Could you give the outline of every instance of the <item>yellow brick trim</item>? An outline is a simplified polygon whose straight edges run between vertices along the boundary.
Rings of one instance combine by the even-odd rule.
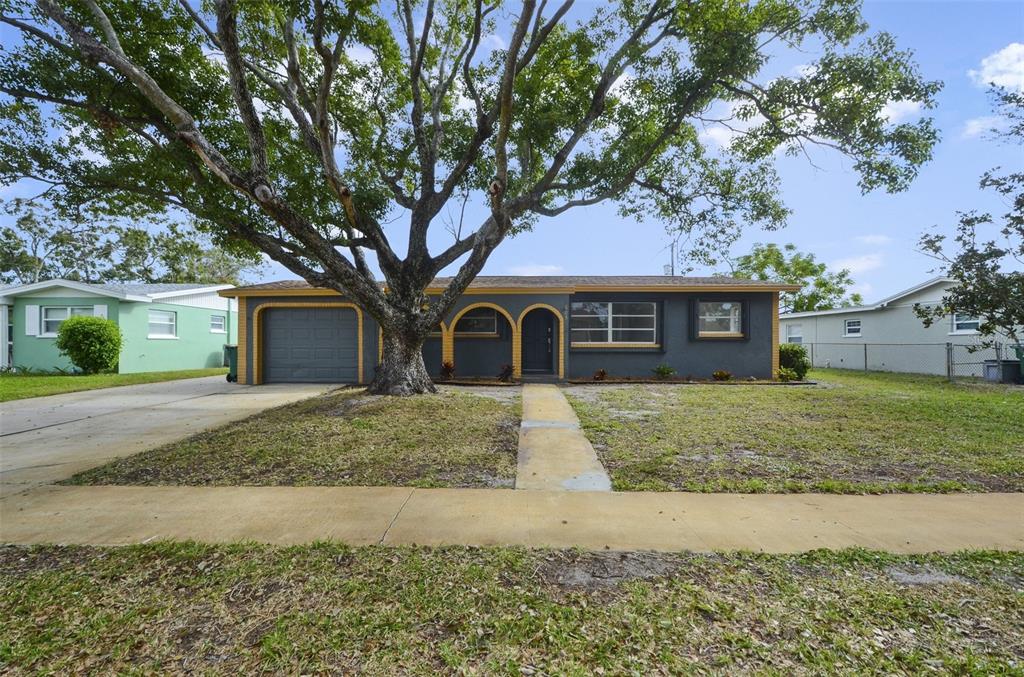
[[[779,308],[779,292],[772,293],[772,378],[776,378],[780,365],[779,349],[780,335]]]
[[[443,361],[449,361],[454,363],[454,350],[455,328],[460,318],[469,311],[479,307],[491,308],[501,313],[507,320],[512,331],[512,359],[513,373],[517,377],[521,375],[520,352],[520,336],[517,323],[508,311],[499,305],[488,302],[477,302],[467,306],[459,311],[454,317],[443,334],[443,347],[442,351]]]
[[[363,312],[357,305],[350,303],[287,302],[268,302],[259,305],[254,311],[252,323],[253,327],[253,384],[261,384],[263,380],[262,373],[260,319],[263,311],[268,308],[349,308],[355,311],[357,318],[357,383],[364,383],[363,374]]]
[[[238,364],[237,383],[242,384],[249,384],[247,359],[248,351],[247,341],[248,339],[248,319],[246,315],[246,309],[247,303],[245,298],[238,298],[238,329],[237,327],[238,339],[237,358]]]
[[[582,292],[618,292],[719,293],[787,291],[798,291],[801,286],[783,284],[768,286],[746,285],[725,285],[662,286],[582,285],[563,287],[526,287],[488,288],[484,287],[468,288],[461,295],[516,294],[530,295],[539,294],[572,294]],[[284,289],[263,288],[265,289],[231,289],[222,291],[218,294],[225,297],[240,297],[253,296],[268,297],[291,296],[342,296],[337,290],[320,288]],[[433,295],[443,293],[444,288],[428,287],[424,292]]]
[[[516,326],[516,337],[518,337],[518,345],[514,345],[515,355],[520,355],[521,349],[522,324],[526,315],[530,312],[537,309],[545,309],[550,311],[558,318],[558,363],[557,374],[559,379],[565,379],[565,320],[563,315],[557,308],[545,303],[537,303],[529,306],[520,313]]]

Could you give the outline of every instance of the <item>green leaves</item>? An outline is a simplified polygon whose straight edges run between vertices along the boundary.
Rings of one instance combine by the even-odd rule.
[[[745,279],[765,280],[802,285],[800,292],[784,292],[780,294],[780,308],[782,313],[826,310],[841,306],[856,305],[863,301],[859,294],[847,294],[848,288],[854,284],[849,270],[830,272],[825,263],[816,261],[814,255],[799,252],[794,244],[786,244],[782,248],[772,243],[766,244],[756,243],[750,253],[739,257],[732,261],[732,276]]]

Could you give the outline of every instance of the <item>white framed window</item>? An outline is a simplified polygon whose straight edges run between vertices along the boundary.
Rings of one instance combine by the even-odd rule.
[[[497,314],[496,310],[492,308],[481,307],[469,310],[460,318],[456,324],[455,329],[455,334],[493,335],[497,335]]]
[[[155,339],[170,339],[177,338],[176,327],[176,312],[153,309],[148,309],[148,338]]]
[[[980,318],[961,313],[954,313],[952,317],[952,324],[951,333],[956,334],[974,334],[978,332],[980,325]]]
[[[803,340],[802,333],[802,324],[789,324],[786,328],[786,338],[788,343],[802,344]]]
[[[226,333],[226,316],[214,314],[210,316],[210,333]]]
[[[736,301],[699,301],[697,310],[698,338],[734,338],[743,336],[743,303]]]
[[[67,318],[74,316],[93,316],[93,307],[42,307],[40,315],[41,320],[40,335],[46,337],[56,337],[60,326]]]
[[[862,334],[862,321],[858,319],[849,319],[844,321],[844,337],[860,337]]]
[[[635,301],[621,302],[584,301],[571,303],[571,340],[573,344],[631,344],[656,346],[657,342],[657,304],[653,302],[641,302]]]

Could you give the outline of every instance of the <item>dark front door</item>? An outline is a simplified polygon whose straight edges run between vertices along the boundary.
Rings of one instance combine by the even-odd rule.
[[[542,373],[553,373],[554,331],[554,315],[547,309],[538,309],[528,313],[523,321],[522,332],[522,368],[523,372]]]

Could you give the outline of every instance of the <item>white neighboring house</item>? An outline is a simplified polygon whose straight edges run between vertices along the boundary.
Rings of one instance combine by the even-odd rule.
[[[945,291],[955,285],[955,281],[945,277],[937,277],[888,297],[874,304],[817,311],[784,314],[780,316],[780,341],[805,344],[812,355],[813,366],[946,375],[952,370],[958,376],[983,376],[983,360],[996,358],[992,349],[971,353],[966,347],[979,344],[978,318],[956,314],[935,321],[927,328],[914,312],[914,305],[934,306],[940,303]]]

